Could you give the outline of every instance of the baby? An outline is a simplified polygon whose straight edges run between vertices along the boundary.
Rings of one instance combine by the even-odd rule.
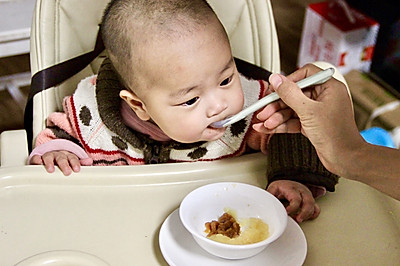
[[[105,58],[97,76],[89,77],[81,81],[73,95],[64,99],[64,113],[52,113],[47,120],[48,127],[39,134],[29,159],[31,164],[43,164],[48,172],[53,172],[56,164],[65,175],[79,171],[81,165],[126,165],[173,162],[210,161],[241,155],[246,152],[261,151],[267,154],[269,167],[268,175],[269,183],[268,190],[279,198],[288,201],[287,211],[299,222],[317,217],[320,211],[312,192],[333,191],[338,178],[322,167],[308,141],[299,134],[274,136],[258,133],[251,127],[257,120],[255,116],[250,116],[226,128],[212,128],[211,124],[237,113],[268,93],[268,83],[245,77],[238,72],[226,32],[210,6],[203,0],[116,0],[110,2],[105,11],[102,21],[102,35],[109,58]]]

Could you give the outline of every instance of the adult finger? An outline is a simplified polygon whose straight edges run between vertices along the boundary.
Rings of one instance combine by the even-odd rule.
[[[294,113],[292,109],[287,108],[275,113],[268,118],[268,119],[264,121],[264,126],[269,129],[271,129],[275,128],[289,120],[293,115],[293,113]]]
[[[305,95],[303,93],[300,89],[296,84],[285,77],[279,74],[272,74],[269,79],[271,84],[282,100],[296,112],[299,116],[304,110],[305,104],[313,100],[311,100]]]
[[[263,123],[262,122],[253,124],[253,129],[263,134],[284,133],[302,133],[301,124],[299,119],[295,118],[291,119],[289,119],[289,120],[282,124],[281,124],[275,128],[270,129],[265,127]]]
[[[286,107],[288,106],[281,101],[277,101],[270,104],[269,104],[260,111],[257,113],[256,118],[259,120],[265,121],[267,119],[275,113],[279,111],[284,108],[288,108]]]
[[[322,69],[313,64],[306,64],[306,65],[293,72],[287,76],[288,79],[294,82],[295,82],[299,81],[316,73],[322,70]]]

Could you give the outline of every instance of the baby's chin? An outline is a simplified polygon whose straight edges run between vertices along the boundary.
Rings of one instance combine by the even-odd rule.
[[[226,128],[216,128],[209,126],[209,128],[208,126],[204,132],[205,137],[204,141],[213,141],[217,140],[223,136],[225,132]]]
[[[209,126],[197,137],[190,138],[190,137],[185,138],[181,138],[177,137],[177,138],[172,137],[173,140],[183,143],[193,143],[203,141],[213,141],[217,140],[223,136],[225,132],[226,128],[214,128],[210,126]]]

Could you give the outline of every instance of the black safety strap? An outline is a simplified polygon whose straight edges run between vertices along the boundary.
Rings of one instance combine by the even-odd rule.
[[[31,151],[33,134],[32,130],[33,122],[33,97],[38,93],[49,88],[56,86],[78,73],[91,63],[104,49],[104,45],[101,36],[101,30],[99,30],[97,36],[94,50],[76,57],[60,63],[42,70],[34,74],[31,80],[31,86],[28,97],[24,115],[24,127],[27,133],[29,151]]]
[[[239,73],[240,73],[249,78],[251,78],[257,80],[263,80],[268,81],[270,76],[272,73],[258,66],[238,58],[235,58],[235,63]]]

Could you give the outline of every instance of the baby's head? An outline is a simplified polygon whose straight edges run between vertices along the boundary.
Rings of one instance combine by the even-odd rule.
[[[140,119],[155,122],[166,135],[175,140],[184,143],[216,140],[224,134],[225,129],[217,129],[210,127],[211,123],[221,120],[240,111],[243,106],[243,93],[227,35],[222,25],[207,2],[203,0],[114,0],[108,6],[103,17],[102,28],[103,39],[110,58],[123,83],[127,89],[120,92],[121,98],[128,103]]]

